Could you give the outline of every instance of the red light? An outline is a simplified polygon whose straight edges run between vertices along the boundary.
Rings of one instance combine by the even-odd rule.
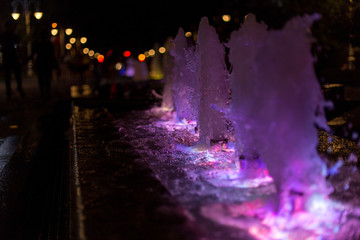
[[[97,59],[99,63],[102,63],[104,60],[104,55],[99,55]]]
[[[124,51],[123,56],[126,57],[130,57],[131,56],[131,52],[129,51]]]

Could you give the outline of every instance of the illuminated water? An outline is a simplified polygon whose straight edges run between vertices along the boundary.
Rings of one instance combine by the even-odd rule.
[[[198,221],[199,228],[206,229],[209,239],[324,240],[341,240],[360,239],[360,219],[359,196],[355,192],[360,183],[360,173],[351,161],[343,166],[341,161],[332,166],[326,166],[326,160],[317,152],[318,138],[318,128],[328,129],[324,113],[324,99],[313,69],[314,60],[310,52],[312,40],[309,29],[313,22],[318,19],[317,15],[297,17],[289,21],[282,30],[269,31],[265,25],[256,22],[254,15],[249,15],[241,29],[233,33],[229,42],[230,54],[229,59],[232,65],[231,79],[231,104],[228,110],[228,85],[223,59],[224,48],[218,41],[216,33],[204,17],[200,23],[198,40],[195,50],[187,43],[181,28],[174,41],[175,47],[172,53],[174,60],[173,96],[176,113],[157,108],[141,113],[137,120],[130,123],[119,121],[120,134],[126,136],[141,156],[141,161],[150,166],[164,185],[188,210],[190,215]],[[340,196],[353,192],[347,202]],[[229,125],[225,118],[229,118],[233,123]],[[212,145],[211,140],[217,140]]]
[[[195,86],[196,76],[195,69],[188,67],[196,63],[193,46],[189,45],[185,36],[184,30],[180,28],[173,42],[174,46],[170,53],[174,58],[172,86],[172,91],[174,103],[177,113],[177,117],[178,121],[186,120],[188,121],[196,119],[196,111],[198,103],[198,97],[195,91]]]
[[[261,177],[248,178],[243,172],[239,172],[233,160],[235,156],[234,143],[226,144],[217,144],[210,148],[195,148],[191,147],[199,140],[199,135],[194,132],[195,122],[181,123],[175,121],[176,116],[168,115],[164,116],[162,111],[154,110],[147,112],[135,112],[126,118],[119,119],[116,123],[119,128],[119,134],[133,145],[142,158],[136,160],[150,166],[158,178],[168,190],[187,210],[190,217],[196,220],[196,224],[207,234],[208,239],[235,239],[240,240],[263,239],[270,240],[274,239],[281,240],[295,239],[300,240],[318,239],[335,240],[359,239],[360,207],[360,175],[351,158],[342,166],[333,170],[336,174],[330,177],[331,183],[337,191],[331,197],[315,194],[307,201],[307,211],[294,211],[292,216],[278,216],[269,207],[269,203],[276,192],[275,186],[266,172],[253,174]],[[162,119],[157,114],[162,115]]]
[[[228,138],[228,133],[226,125],[226,121],[224,112],[227,108],[227,104],[229,97],[229,85],[227,77],[228,73],[226,69],[225,60],[225,50],[223,45],[221,43],[215,30],[216,29],[209,25],[208,19],[205,16],[200,22],[196,47],[196,52],[198,59],[198,68],[197,77],[198,81],[196,91],[200,98],[199,106],[197,110],[198,114],[198,126],[200,137],[200,141],[210,146],[210,142],[213,141],[223,140]]]
[[[325,164],[317,152],[317,126],[328,129],[324,112],[324,100],[313,67],[314,59],[311,54],[311,37],[309,30],[313,22],[320,17],[315,14],[311,16],[297,17],[289,21],[281,31],[266,31],[266,25],[255,22],[255,16],[251,15],[247,18],[243,27],[238,31],[232,34],[230,44],[230,61],[233,65],[232,79],[233,85],[233,95],[232,113],[235,117],[235,129],[239,131],[236,136],[244,142],[243,147],[246,155],[251,155],[253,151],[260,155],[266,165],[278,191],[278,195],[274,202],[274,211],[281,215],[291,215],[294,210],[308,211],[306,203],[315,194],[319,194],[325,197],[333,190],[326,184],[326,168]],[[298,201],[299,206],[294,206],[293,201]]]

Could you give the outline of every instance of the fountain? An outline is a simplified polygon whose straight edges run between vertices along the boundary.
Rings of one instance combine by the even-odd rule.
[[[242,28],[231,35],[230,50],[230,60],[233,65],[232,80],[232,114],[235,124],[237,151],[252,158],[254,154],[259,154],[265,163],[279,192],[288,196],[282,196],[280,205],[285,208],[290,192],[301,194],[306,197],[315,192],[330,193],[325,182],[324,164],[317,152],[317,126],[328,129],[324,113],[324,101],[321,90],[313,69],[314,60],[310,53],[311,41],[307,32],[313,21],[318,19],[318,15],[307,16],[303,18],[297,17],[288,22],[284,29],[280,31],[266,31],[266,25],[257,23],[254,15],[249,14]]]
[[[261,212],[263,224],[245,225],[254,236],[266,239],[304,239],[311,236],[319,237],[335,234],[340,225],[340,213],[343,208],[330,200],[328,196],[332,189],[326,182],[326,166],[317,151],[317,128],[328,129],[324,111],[325,102],[313,69],[314,59],[311,55],[310,51],[312,40],[309,34],[309,29],[313,22],[320,18],[317,14],[301,17],[295,17],[286,24],[283,30],[277,31],[267,31],[264,23],[257,23],[254,15],[249,14],[242,28],[232,34],[230,44],[230,61],[234,67],[231,75],[232,85],[232,96],[231,115],[234,122],[235,132],[237,157],[244,156],[248,161],[259,156],[265,163],[270,175],[273,179],[277,192],[274,199],[270,199],[247,212],[241,214],[251,216],[257,211]],[[218,218],[221,211],[217,209],[217,214],[211,213],[209,218]],[[294,228],[299,232],[293,233]]]
[[[215,142],[223,140],[227,138],[227,134],[226,121],[224,112],[227,107],[227,103],[229,98],[229,82],[226,75],[228,74],[225,63],[225,50],[223,45],[222,45],[214,28],[209,25],[208,18],[202,18],[199,26],[198,37],[196,48],[196,52],[198,57],[198,80],[196,92],[200,95],[200,99],[198,111],[198,124],[200,139],[200,141],[210,146],[211,141]]]
[[[175,47],[169,52],[174,58],[173,79],[172,86],[172,90],[174,103],[177,115],[177,121],[194,121],[196,118],[195,111],[197,104],[195,100],[196,96],[194,87],[195,83],[195,72],[187,66],[193,62],[194,52],[190,45],[188,48],[188,43],[184,32],[182,28],[179,28],[178,32],[173,42]]]
[[[209,25],[208,19],[205,16],[200,23],[197,43],[195,52],[192,46],[188,47],[188,43],[185,37],[184,31],[180,28],[173,42],[175,47],[170,52],[174,59],[174,65],[172,75],[174,77],[172,83],[173,97],[178,121],[186,120],[187,122],[192,121],[197,121],[200,138],[199,145],[204,144],[209,147],[212,142],[222,141],[227,138],[227,132],[225,114],[229,97],[229,82],[227,76],[228,74],[225,63],[225,52],[224,47],[220,42],[217,34],[214,28]]]
[[[252,126],[247,121],[248,119],[252,119],[252,116],[257,115],[259,111],[253,111],[260,108],[262,104],[261,101],[256,101],[259,94],[257,85],[261,83],[256,82],[257,66],[254,64],[257,56],[261,48],[264,44],[267,33],[267,26],[263,23],[257,23],[254,14],[249,14],[246,20],[239,31],[233,32],[229,44],[229,48],[231,49],[229,58],[232,65],[231,80],[232,98],[230,110],[230,117],[233,123],[235,131],[234,132],[235,137],[236,161],[242,159],[241,169],[248,168],[249,163],[258,158],[258,153],[256,147],[256,140],[252,136],[251,130]]]
[[[352,216],[359,217],[360,209],[334,201],[329,196],[333,189],[325,179],[329,172],[324,162],[317,151],[318,139],[318,128],[329,130],[324,113],[325,102],[313,68],[314,59],[309,51],[313,40],[309,30],[313,22],[320,18],[317,14],[296,17],[290,20],[282,30],[267,30],[265,23],[257,23],[254,15],[249,14],[241,28],[233,33],[228,44],[230,51],[229,59],[232,66],[230,77],[226,68],[224,47],[220,42],[214,28],[210,26],[207,18],[201,18],[196,49],[189,45],[181,27],[173,42],[175,47],[170,51],[173,58],[171,65],[172,95],[177,116],[175,122],[182,122],[185,127],[173,125],[170,121],[157,120],[146,118],[140,119],[134,126],[124,122],[121,128],[142,157],[148,163],[170,192],[192,211],[198,210],[195,215],[201,215],[223,225],[235,227],[248,233],[257,239],[276,240],[294,239],[301,240],[320,239],[333,240],[358,239],[359,233],[351,227],[360,225],[358,220],[347,220]],[[234,128],[235,150],[211,143],[232,137],[227,124],[227,118],[231,120]],[[197,121],[198,134],[194,134],[193,127],[188,128],[185,124]],[[231,102],[229,105],[229,90],[231,86]],[[205,147],[199,151],[196,147],[200,145]],[[251,174],[245,174],[249,169],[254,170]],[[358,172],[353,169],[353,173],[358,176]]]

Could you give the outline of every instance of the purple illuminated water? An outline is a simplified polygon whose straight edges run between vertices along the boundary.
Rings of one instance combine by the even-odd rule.
[[[208,19],[205,17],[201,19],[199,27],[197,44],[196,45],[196,52],[198,56],[198,84],[197,91],[200,96],[200,101],[198,111],[198,125],[200,137],[200,141],[206,143],[209,147],[211,140],[216,141],[228,138],[225,115],[224,113],[227,108],[227,103],[229,99],[229,85],[227,75],[228,74],[225,63],[225,50],[223,45],[221,43],[215,30],[216,29],[209,25]]]
[[[350,203],[346,203],[330,195],[334,185],[337,192],[341,189],[348,190],[352,182],[360,183],[360,176],[356,167],[343,167],[339,164],[328,169],[317,150],[318,140],[318,128],[328,129],[324,111],[325,102],[313,68],[314,60],[310,51],[312,41],[310,27],[320,16],[316,15],[292,18],[282,30],[268,30],[265,24],[256,22],[254,15],[249,14],[242,27],[232,34],[228,45],[230,49],[229,59],[232,65],[231,76],[231,103],[229,108],[229,82],[224,60],[225,52],[214,29],[205,17],[201,20],[196,47],[189,45],[181,28],[174,40],[172,78],[172,93],[176,113],[165,117],[154,109],[142,115],[146,116],[130,124],[123,122],[119,123],[120,129],[136,148],[144,161],[149,164],[162,182],[169,190],[189,210],[193,217],[199,220],[199,226],[212,228],[213,224],[235,227],[239,233],[236,238],[230,238],[223,228],[218,239],[252,239],[281,240],[342,240],[359,239],[360,209],[355,203],[360,203],[360,196]],[[239,165],[239,156],[244,160],[241,164],[252,162],[250,169]],[[233,133],[226,123],[226,117],[232,121]],[[221,140],[229,139],[212,145],[210,140]],[[352,176],[350,180],[335,176]],[[203,222],[204,217],[213,223]],[[325,179],[329,173],[331,182]],[[209,230],[210,237],[215,233]]]
[[[230,116],[234,126],[236,147],[236,156],[237,160],[242,154],[246,160],[254,160],[258,154],[256,147],[256,138],[252,136],[252,130],[253,126],[248,121],[248,119],[252,119],[259,114],[259,109],[262,109],[263,104],[262,101],[258,101],[259,95],[263,94],[258,85],[260,84],[257,74],[259,70],[256,61],[258,55],[261,54],[261,48],[263,48],[267,34],[267,26],[263,23],[257,23],[254,14],[249,14],[241,29],[232,33],[230,43],[229,41],[230,54],[229,58],[233,66],[230,79],[231,79],[232,98],[230,110]],[[245,167],[241,166],[242,170]]]
[[[189,46],[184,32],[182,28],[180,28],[173,42],[174,46],[170,53],[174,58],[173,76],[172,89],[174,104],[176,110],[176,114],[178,121],[190,121],[196,119],[198,100],[197,94],[195,91],[195,83],[196,79],[195,70],[188,66],[195,64],[194,56],[195,58],[193,46]]]
[[[332,189],[327,187],[325,178],[326,172],[325,164],[320,158],[317,152],[317,126],[328,129],[324,113],[324,101],[319,84],[314,73],[313,64],[314,60],[310,52],[312,40],[309,32],[312,22],[320,17],[316,15],[295,18],[289,21],[281,31],[266,31],[266,26],[255,22],[255,16],[249,15],[243,27],[238,31],[232,34],[230,45],[230,60],[233,65],[232,79],[233,87],[232,116],[236,119],[235,123],[236,135],[244,144],[239,148],[249,156],[254,150],[261,156],[274,180],[279,193],[279,199],[280,211],[288,212],[293,210],[289,203],[295,194],[302,195],[305,204],[308,197],[315,193],[327,195]]]

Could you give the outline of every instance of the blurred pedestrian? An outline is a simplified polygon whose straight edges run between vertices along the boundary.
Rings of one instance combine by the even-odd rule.
[[[58,66],[55,55],[55,50],[48,33],[51,31],[42,30],[34,44],[33,48],[33,52],[31,57],[35,58],[35,70],[38,76],[38,81],[40,92],[42,98],[49,98],[50,94],[52,71],[54,68],[58,68]]]
[[[1,46],[1,50],[3,55],[3,64],[7,99],[11,100],[11,73],[13,72],[15,76],[17,83],[17,89],[23,99],[25,96],[22,86],[21,65],[19,59],[19,40],[15,33],[14,34],[15,28],[15,24],[9,20],[5,24],[5,32],[1,34],[0,39]]]

